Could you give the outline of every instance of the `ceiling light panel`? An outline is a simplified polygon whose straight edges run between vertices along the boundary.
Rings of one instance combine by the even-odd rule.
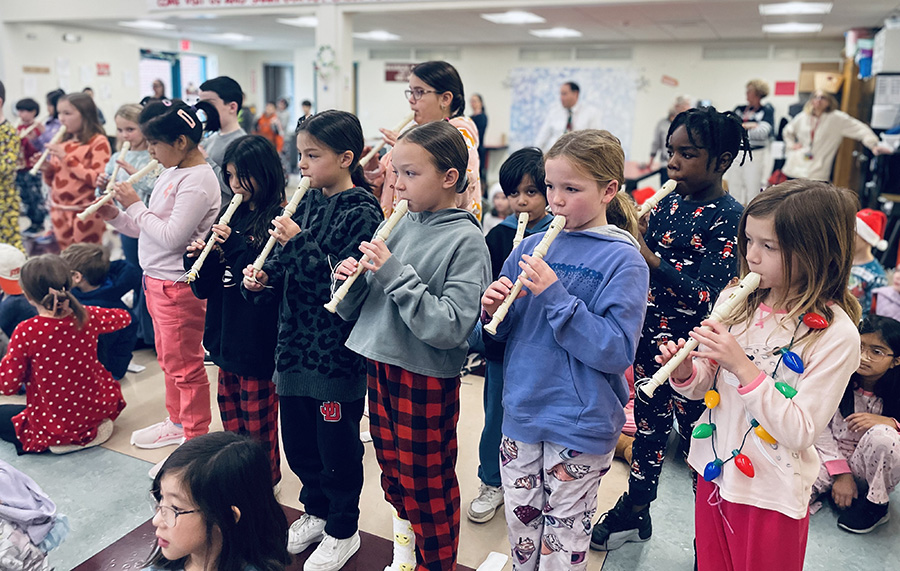
[[[528,31],[530,34],[540,38],[563,39],[582,37],[582,32],[572,29],[563,27],[554,27],[556,28],[533,30]]]
[[[828,14],[831,12],[833,4],[821,2],[788,2],[784,3],[759,4],[759,13],[764,16],[795,15]]]
[[[538,24],[547,22],[544,18],[533,13],[522,11],[514,10],[501,13],[481,14],[482,18],[497,24],[519,25],[528,24]]]

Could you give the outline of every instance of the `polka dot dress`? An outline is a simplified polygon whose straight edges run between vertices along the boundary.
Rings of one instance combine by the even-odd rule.
[[[97,340],[99,335],[125,328],[131,321],[128,311],[87,306],[88,319],[80,330],[73,316],[61,319],[38,316],[20,323],[14,331],[7,354],[0,363],[0,393],[14,394],[23,381],[26,385],[26,409],[12,419],[18,437],[26,452],[42,452],[52,445],[84,444],[96,437],[97,428],[104,419],[115,419],[125,406],[120,387],[97,359]]]

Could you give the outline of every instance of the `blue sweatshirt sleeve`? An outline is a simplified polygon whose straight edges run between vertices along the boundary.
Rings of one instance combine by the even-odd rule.
[[[556,342],[573,357],[587,366],[604,373],[621,374],[633,362],[646,308],[646,295],[649,285],[649,271],[644,263],[633,262],[613,271],[608,282],[595,298],[594,307],[590,308],[581,300],[568,292],[560,281],[555,282],[534,299],[544,307]]]

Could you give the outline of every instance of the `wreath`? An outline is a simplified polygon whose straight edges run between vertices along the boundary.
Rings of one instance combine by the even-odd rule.
[[[315,61],[316,70],[320,78],[323,82],[327,82],[330,78],[332,74],[338,72],[338,67],[335,62],[336,55],[334,49],[329,45],[321,45],[318,50]]]

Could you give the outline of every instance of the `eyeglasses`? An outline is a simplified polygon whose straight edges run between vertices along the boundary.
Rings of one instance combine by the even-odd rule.
[[[154,514],[160,514],[163,523],[168,527],[174,527],[176,524],[178,516],[194,513],[198,513],[199,510],[179,510],[175,507],[162,505],[153,500],[151,503],[151,507],[153,508]]]
[[[411,98],[415,101],[419,101],[426,93],[439,93],[435,90],[408,89],[404,91],[404,93],[407,99]]]
[[[872,358],[877,360],[882,359],[886,357],[892,357],[896,355],[893,353],[887,353],[882,349],[876,346],[875,347],[860,343],[860,348],[861,354],[868,354]]]

